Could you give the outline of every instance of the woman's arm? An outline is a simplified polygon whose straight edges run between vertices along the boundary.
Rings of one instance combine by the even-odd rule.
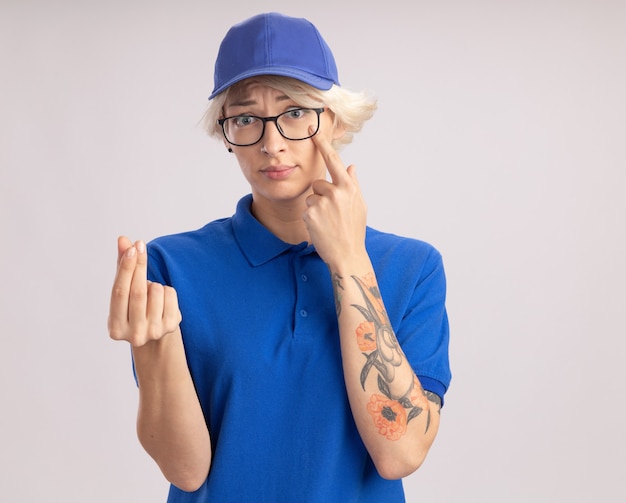
[[[353,415],[360,434],[381,476],[390,479],[402,478],[417,470],[425,458],[438,430],[440,403],[439,396],[424,391],[401,348],[386,313],[373,270],[365,262],[361,268],[356,262],[336,266],[331,270],[337,302],[340,338],[345,381]]]
[[[176,293],[173,288],[147,281],[147,254],[144,242],[131,243],[126,237],[118,239],[118,268],[112,292],[108,325],[111,338],[118,340],[126,340],[131,344],[139,390],[139,402],[137,426],[138,437],[145,450],[156,461],[167,480],[182,490],[191,491],[198,489],[206,480],[211,462],[211,447],[209,433],[187,365],[180,328],[181,317]]]
[[[422,463],[438,431],[440,402],[437,396],[425,392],[400,347],[386,313],[373,268],[365,247],[366,207],[357,180],[354,165],[345,169],[336,151],[319,134],[313,140],[324,159],[332,181],[318,180],[312,184],[313,194],[307,198],[307,209],[303,217],[311,239],[320,256],[329,267],[334,288],[345,381],[352,412],[359,432],[381,476],[392,479],[401,478],[415,471]]]

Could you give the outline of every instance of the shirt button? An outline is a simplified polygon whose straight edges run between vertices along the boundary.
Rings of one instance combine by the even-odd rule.
[[[306,274],[302,274],[301,276],[301,280],[304,282],[307,282],[308,280],[308,276]]]
[[[308,312],[306,310],[302,309],[301,311],[300,309],[300,316],[304,318],[308,316]]]

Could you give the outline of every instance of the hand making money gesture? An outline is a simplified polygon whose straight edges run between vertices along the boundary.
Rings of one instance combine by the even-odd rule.
[[[110,337],[115,340],[126,340],[134,347],[144,346],[149,341],[161,339],[165,335],[176,331],[182,319],[178,304],[176,291],[172,288],[147,280],[147,255],[145,243],[138,241],[133,244],[127,237],[119,237],[118,242],[118,252],[117,271],[112,290],[108,323]]]

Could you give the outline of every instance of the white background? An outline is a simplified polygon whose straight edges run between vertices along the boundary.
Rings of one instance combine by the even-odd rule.
[[[333,49],[344,87],[371,90],[379,97],[379,112],[342,155],[346,163],[356,163],[369,208],[371,226],[432,242],[443,254],[448,275],[453,379],[443,411],[440,434],[424,466],[405,481],[408,502],[559,502],[626,501],[622,475],[626,466],[625,403],[626,160],[626,2],[603,0],[384,2],[151,0],[70,1],[0,0],[0,284],[0,500],[10,502],[164,502],[168,485],[135,439],[136,392],[127,344],[108,340],[106,317],[119,233],[146,240],[163,234],[196,228],[215,218],[232,215],[237,199],[248,190],[232,156],[197,126],[212,87],[212,69],[219,42],[230,25],[261,11],[275,10],[313,20]]]

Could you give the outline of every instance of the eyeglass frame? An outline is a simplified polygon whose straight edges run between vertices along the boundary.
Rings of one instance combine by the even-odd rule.
[[[224,137],[228,143],[234,146],[244,147],[256,145],[258,143],[262,140],[265,132],[266,122],[273,122],[275,125],[277,130],[282,137],[288,140],[295,141],[300,141],[308,139],[314,136],[319,132],[320,122],[320,114],[326,111],[324,107],[317,108],[303,107],[295,107],[275,116],[265,117],[261,117],[253,115],[238,115],[222,118],[217,120],[217,123],[221,126]],[[284,115],[294,111],[295,110],[308,110],[315,111],[317,115],[317,129],[311,134],[303,138],[290,138],[285,135],[278,124],[277,120]],[[224,126],[225,122],[230,119],[238,118],[239,117],[249,117],[261,120],[262,124],[262,129],[259,139],[253,143],[247,144],[238,144],[233,142],[228,139]]]

